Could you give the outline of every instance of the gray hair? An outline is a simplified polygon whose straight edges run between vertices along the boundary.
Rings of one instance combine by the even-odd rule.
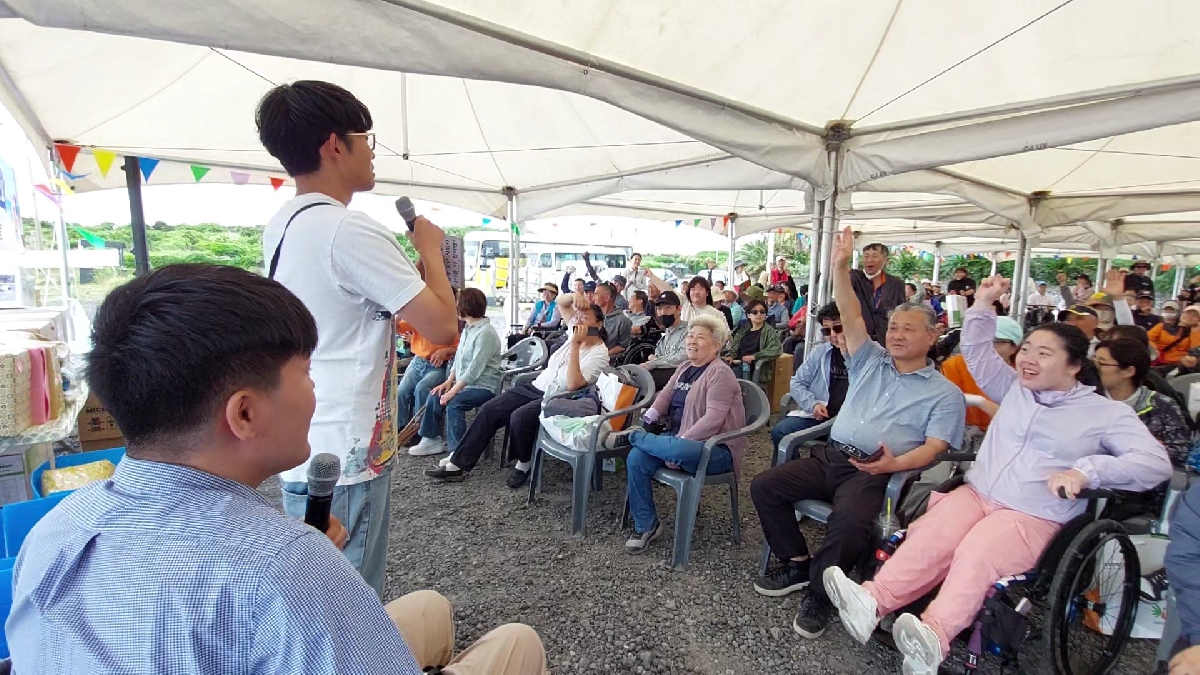
[[[723,346],[729,340],[729,331],[728,326],[723,316],[716,316],[707,313],[703,313],[693,317],[688,324],[689,330],[694,327],[700,327],[709,330],[717,343]]]
[[[937,315],[931,307],[920,302],[907,301],[894,308],[888,315],[889,321],[895,314],[909,312],[921,313],[925,320],[926,329],[932,331],[937,329]]]

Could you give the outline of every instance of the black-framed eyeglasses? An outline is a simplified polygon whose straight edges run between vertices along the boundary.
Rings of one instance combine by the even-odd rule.
[[[1105,361],[1101,361],[1093,359],[1093,363],[1098,367],[1112,367],[1121,368],[1120,364],[1114,362],[1110,363]]]
[[[345,134],[348,136],[361,136],[366,139],[368,146],[371,151],[374,151],[376,146],[376,136],[375,132],[352,132]]]
[[[768,313],[767,312],[760,310],[753,310],[747,313],[750,315],[765,315]]]
[[[828,337],[833,333],[840,334],[842,333],[844,329],[843,325],[839,324],[835,324],[830,327],[822,327],[821,332],[823,336]]]

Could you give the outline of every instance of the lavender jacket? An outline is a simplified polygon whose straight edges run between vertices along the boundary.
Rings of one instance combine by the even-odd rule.
[[[703,442],[713,437],[745,426],[745,413],[740,386],[732,370],[718,359],[714,359],[692,386],[686,398],[678,437]],[[680,373],[692,364],[685,360],[676,370],[666,385],[658,394],[652,406],[661,419],[666,419],[669,413],[671,397]],[[725,443],[732,455],[735,476],[740,480],[740,468],[745,442],[745,438],[734,438]]]
[[[1086,502],[1060,499],[1046,485],[1052,475],[1073,468],[1085,473],[1092,488],[1143,491],[1156,487],[1171,476],[1172,467],[1166,452],[1128,405],[1096,394],[1093,387],[1078,384],[1069,391],[1031,391],[1020,384],[1015,370],[1006,364],[992,347],[997,322],[991,308],[977,306],[966,313],[959,346],[973,378],[987,397],[1000,402],[1000,410],[989,427],[977,459],[965,478],[981,495],[997,504],[1061,524],[1084,512]]]

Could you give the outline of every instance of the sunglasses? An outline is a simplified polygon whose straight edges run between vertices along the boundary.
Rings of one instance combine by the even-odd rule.
[[[376,134],[373,132],[348,132],[347,136],[363,136],[367,141],[368,146],[370,150],[374,151],[376,146]]]
[[[750,315],[765,315],[768,313],[767,312],[760,310],[754,310],[747,313]]]
[[[823,336],[828,337],[833,333],[841,334],[843,331],[843,325],[839,324],[835,324],[831,327],[822,327],[821,332]]]

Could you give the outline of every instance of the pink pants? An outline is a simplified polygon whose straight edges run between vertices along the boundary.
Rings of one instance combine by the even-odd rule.
[[[933,493],[928,511],[909,528],[904,542],[878,572],[873,581],[862,584],[876,600],[879,615],[883,616],[917,600],[941,583],[941,588],[920,619],[939,636],[944,654],[949,654],[950,641],[973,623],[991,586],[1001,578],[1031,570],[1061,525],[995,504],[985,499],[968,484],[947,494]]]

